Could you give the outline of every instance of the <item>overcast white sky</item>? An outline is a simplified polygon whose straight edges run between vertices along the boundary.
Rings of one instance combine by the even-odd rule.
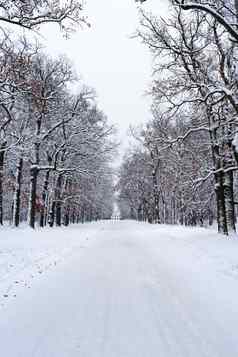
[[[90,86],[94,87],[98,95],[98,100],[99,104],[112,123],[116,123],[119,128],[121,138],[125,140],[126,132],[130,124],[137,124],[146,120],[149,116],[150,100],[143,95],[150,81],[151,75],[151,57],[147,49],[135,39],[131,39],[130,36],[135,30],[138,24],[138,14],[137,7],[134,0],[87,0],[86,11],[92,27],[77,31],[70,39],[66,41],[53,28],[42,30],[47,40],[47,44],[48,48],[51,53],[66,53],[68,57],[72,60],[77,70],[82,76],[85,82]],[[159,0],[149,0],[142,6],[147,9],[163,16],[166,12],[166,1],[164,0],[164,4]]]

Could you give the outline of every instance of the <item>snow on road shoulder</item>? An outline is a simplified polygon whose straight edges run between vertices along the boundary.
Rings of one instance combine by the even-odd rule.
[[[39,279],[46,273],[67,259],[74,252],[79,249],[83,249],[89,243],[89,239],[95,236],[101,226],[93,224],[83,224],[64,228],[49,228],[34,230],[27,228],[14,229],[5,227],[0,230],[0,309],[5,306],[10,300],[15,299],[23,290],[30,289],[35,279]]]
[[[161,225],[162,226],[153,226],[149,229],[147,248],[151,247],[155,251],[165,250],[164,258],[172,263],[185,264],[188,269],[193,269],[193,267],[201,269],[205,266],[216,273],[220,273],[235,279],[238,279],[238,237],[234,235],[233,237],[228,237],[218,234],[215,229],[210,229],[195,227],[195,228],[178,226]],[[144,233],[140,230],[140,237],[144,236],[146,234],[148,228],[145,227]]]
[[[174,281],[175,286],[179,280],[181,291],[193,291],[192,296],[196,296],[196,304],[205,304],[210,306],[210,310],[209,314],[217,307],[224,312],[220,316],[234,316],[234,326],[238,317],[237,303],[238,295],[238,240],[236,236],[229,238],[225,236],[217,234],[215,230],[200,228],[189,228],[177,226],[170,226],[162,225],[159,227],[154,226],[150,228],[144,227],[139,230],[137,235],[140,239],[142,246],[146,236],[147,242],[145,248],[145,253],[154,260],[155,264],[159,261],[164,270],[170,275],[170,281]],[[158,280],[155,275],[154,280]]]

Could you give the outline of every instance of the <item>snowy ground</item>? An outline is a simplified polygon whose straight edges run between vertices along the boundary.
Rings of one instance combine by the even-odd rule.
[[[69,228],[36,230],[28,229],[14,229],[10,228],[6,229],[0,229],[0,309],[8,304],[10,300],[15,299],[22,290],[30,289],[34,281],[41,278],[40,275],[45,275],[48,270],[55,269],[57,265],[69,259],[74,251],[83,249],[88,239],[97,233],[100,225],[90,224],[86,224]]]
[[[0,230],[0,323],[1,355],[5,357],[174,357],[238,357],[237,327],[238,323],[238,240],[221,237],[214,232],[203,229],[187,229],[179,227],[155,226],[127,221],[129,222],[105,222],[78,226],[68,229],[56,229],[33,232],[26,229],[13,230],[9,229]]]

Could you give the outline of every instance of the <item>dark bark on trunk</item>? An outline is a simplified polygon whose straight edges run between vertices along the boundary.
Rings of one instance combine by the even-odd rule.
[[[142,221],[142,205],[140,205],[137,211],[137,217],[138,221]]]
[[[36,208],[36,204],[37,186],[37,181],[39,172],[38,167],[33,165],[30,170],[30,194],[29,199],[28,218],[28,223],[30,226],[30,227],[34,229],[35,227]]]
[[[156,174],[157,170],[153,170],[152,173],[153,186],[154,204],[154,208],[153,219],[154,223],[159,224],[160,224],[160,218],[159,201],[159,193],[157,180],[157,176]]]
[[[39,172],[39,166],[40,158],[39,154],[40,148],[40,141],[38,140],[40,135],[41,129],[41,125],[42,115],[41,115],[37,118],[36,123],[36,135],[37,139],[34,144],[34,161],[30,169],[30,192],[29,196],[28,215],[28,223],[30,227],[34,229],[35,227],[36,208],[37,188],[37,180]]]
[[[53,201],[51,205],[50,211],[49,214],[49,218],[48,223],[50,227],[53,227],[54,226],[55,216],[55,201]]]
[[[153,194],[152,205],[152,217],[149,217],[149,223],[155,223],[157,224],[161,223],[160,214],[160,210],[159,206],[160,196],[158,187],[157,174],[159,169],[160,163],[158,149],[156,146],[151,147],[149,143],[148,147],[150,154],[151,159],[152,175]],[[152,222],[151,221],[152,218]]]
[[[56,213],[55,211],[56,217],[56,226],[61,226],[61,221],[62,207],[61,198],[62,180],[62,175],[59,175],[56,184],[56,208],[55,206]]]
[[[0,225],[3,225],[3,216],[4,212],[3,211],[3,173],[4,167],[5,151],[7,143],[5,141],[0,147],[1,151],[0,152]]]
[[[236,231],[236,225],[235,227],[236,219],[235,215],[234,192],[234,186],[233,171],[229,171],[229,172],[224,173],[224,180],[223,184],[224,188],[224,194],[226,210],[226,217],[227,223],[228,233],[235,233]],[[224,146],[223,150],[224,150],[223,160],[224,162],[224,169],[228,169],[234,165],[234,153],[233,148],[232,141],[233,140],[229,139]],[[233,128],[229,126],[228,130],[228,134],[230,138],[232,135]]]
[[[217,205],[217,218],[218,228],[218,232],[223,234],[228,235],[227,223],[226,214],[225,200],[224,195],[223,178],[223,174],[221,173],[215,175],[215,180],[216,184],[215,185],[215,189]]]
[[[67,226],[69,225],[70,221],[70,208],[68,207],[66,207],[64,215],[64,225]]]
[[[224,195],[226,211],[226,217],[228,233],[230,232],[232,233],[236,232],[235,221],[235,216],[234,201],[233,182],[233,172],[231,171],[229,172],[224,174],[224,181],[223,185],[224,189]]]
[[[83,224],[85,221],[85,207],[83,206],[80,213],[81,213],[81,223]],[[79,223],[78,219],[77,222],[78,223]],[[79,212],[78,215],[79,217]]]
[[[14,196],[13,207],[13,225],[16,227],[18,227],[20,222],[20,214],[21,196],[21,186],[22,182],[23,164],[23,160],[21,157],[18,162],[17,168],[16,179]]]
[[[48,191],[49,183],[50,171],[47,171],[45,177],[43,188],[42,195],[42,204],[43,206],[41,210],[40,217],[40,227],[44,227],[45,226],[46,218],[46,204]]]
[[[82,215],[81,217],[79,212],[77,212],[76,218],[76,222],[77,224],[80,223],[80,219],[82,219]],[[84,223],[84,220],[82,220],[81,223]]]
[[[238,24],[238,0],[234,0],[234,2],[236,13],[236,18]]]
[[[91,205],[89,208],[89,220],[88,218],[89,222],[91,222],[93,221],[93,210]]]
[[[213,225],[213,220],[214,218],[213,213],[210,209],[208,215],[209,219],[209,223],[208,221],[210,227],[211,226]]]
[[[70,218],[71,223],[75,224],[76,215],[75,210],[75,209],[74,207],[71,212],[72,212],[71,215],[71,220]]]
[[[184,199],[184,192],[182,191],[180,195],[179,208],[179,221],[181,225],[184,225],[185,223],[185,214]]]
[[[224,188],[223,184],[224,182],[223,177],[223,173],[222,172],[214,174],[215,186],[215,191],[217,210],[217,216],[218,232],[222,234],[228,235],[226,212],[224,193]],[[217,145],[218,140],[217,135],[217,129],[213,129],[215,130],[210,130],[211,152],[214,166],[216,171],[221,168],[221,161],[220,148],[218,144]],[[210,127],[216,123],[213,118],[211,111],[208,109],[207,113]]]

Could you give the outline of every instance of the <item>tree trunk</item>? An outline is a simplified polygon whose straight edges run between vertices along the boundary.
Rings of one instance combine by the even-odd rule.
[[[233,172],[231,171],[224,174],[224,181],[223,185],[224,189],[224,195],[226,211],[226,217],[228,233],[232,233],[236,232],[235,221],[234,199],[233,186]]]
[[[76,216],[75,208],[74,206],[71,212],[70,218],[70,222],[74,224],[75,224]]]
[[[50,173],[49,169],[46,173],[43,187],[42,196],[42,202],[43,206],[41,210],[40,217],[40,227],[44,227],[45,226],[46,218],[45,220],[46,214],[46,204],[48,191],[49,181]]]
[[[34,229],[35,227],[36,206],[36,202],[37,186],[37,180],[39,172],[37,166],[33,165],[30,170],[30,191],[29,198],[28,217],[28,223],[30,227]]]
[[[228,235],[227,223],[226,214],[226,210],[224,194],[224,188],[223,184],[224,182],[223,177],[223,173],[222,172],[214,174],[215,186],[215,190],[217,209],[217,216],[218,232],[222,234]],[[214,166],[215,170],[219,170],[221,167],[221,159],[220,148],[218,144],[217,131],[217,129],[212,129],[214,130],[210,130],[211,152]],[[210,111],[208,111],[209,126],[216,124],[216,120],[215,122],[212,117]]]
[[[70,209],[68,205],[65,209],[64,216],[64,225],[67,226],[69,225],[70,221]]]
[[[48,223],[50,227],[53,227],[54,226],[55,216],[55,201],[53,201],[51,205],[51,207],[49,213],[49,218]]]
[[[152,172],[153,186],[154,204],[154,210],[153,219],[154,223],[159,224],[160,222],[159,202],[159,195],[157,179],[156,175],[156,171],[154,169]]]
[[[57,179],[56,186],[56,198],[55,196],[56,202],[55,210],[56,218],[56,226],[61,226],[61,221],[62,207],[61,198],[62,180],[62,175],[59,175]]]
[[[215,174],[215,189],[217,205],[217,218],[218,228],[218,232],[223,234],[228,235],[227,222],[226,215],[226,211],[224,194],[223,179],[223,174],[221,173],[217,173],[219,174]]]
[[[23,160],[24,159],[20,158],[17,165],[16,179],[14,196],[13,205],[13,225],[16,227],[18,227],[20,222],[20,208],[21,190],[22,178],[23,164]]]
[[[85,206],[83,205],[80,213],[81,215],[81,223],[83,224],[85,221]],[[79,221],[76,222],[79,223]]]
[[[238,0],[234,0],[234,2],[236,13],[236,18],[238,24]]]
[[[0,153],[0,225],[3,225],[3,173],[4,167],[5,151],[7,143],[5,142],[1,144],[0,149],[1,150]]]

